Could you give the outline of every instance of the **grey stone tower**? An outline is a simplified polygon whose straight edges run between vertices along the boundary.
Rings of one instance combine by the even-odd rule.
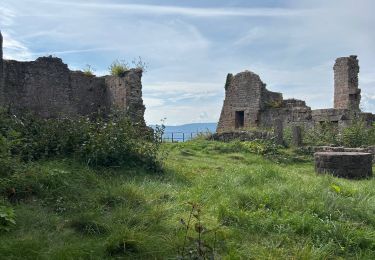
[[[353,55],[352,56],[346,57],[337,58],[334,67],[334,109],[349,109],[355,111],[360,111],[359,106],[361,98],[361,91],[358,87],[358,78],[359,68],[357,56]]]

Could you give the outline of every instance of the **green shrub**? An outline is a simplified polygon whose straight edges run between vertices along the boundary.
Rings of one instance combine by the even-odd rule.
[[[249,141],[241,142],[241,145],[244,150],[248,152],[262,155],[266,155],[277,154],[278,152],[279,146],[272,141],[270,140],[255,140],[253,141]]]
[[[16,224],[15,219],[15,214],[13,209],[9,207],[4,206],[0,206],[0,232],[3,231],[9,231],[11,226],[12,226]]]
[[[361,120],[357,120],[359,121],[356,121],[350,126],[344,129],[342,133],[342,142],[344,146],[351,147],[359,147],[363,145],[373,145],[374,143],[374,127],[370,127],[366,126],[365,122]]]
[[[337,125],[330,122],[324,122],[316,125],[312,128],[303,129],[303,143],[307,145],[318,145],[316,146],[325,145],[340,145],[341,143],[341,137],[338,126]]]
[[[337,125],[329,122],[325,122],[314,127],[308,129],[304,129],[303,134],[303,143],[306,145],[320,146],[323,145],[341,145],[347,147],[357,147],[375,144],[375,127],[373,126],[369,127],[364,121],[359,118],[354,119],[352,124],[340,130]],[[289,128],[286,132],[286,140],[290,141],[291,136],[291,132]]]
[[[134,124],[121,112],[114,111],[108,118],[97,117],[96,119],[81,118],[71,119],[67,118],[57,119],[43,119],[30,115],[26,115],[18,118],[4,112],[0,114],[0,161],[5,165],[10,162],[10,158],[20,157],[24,161],[28,161],[59,156],[73,156],[83,161],[91,166],[127,166],[142,165],[152,169],[158,169],[160,165],[158,160],[159,140],[158,136],[160,129],[154,135],[152,131],[145,127]]]
[[[129,70],[130,68],[128,64],[125,60],[116,60],[110,65],[109,70],[111,75],[114,76],[123,76],[125,72]]]
[[[87,76],[94,76],[94,72],[95,70],[91,65],[87,64],[85,68],[83,69],[83,73]]]

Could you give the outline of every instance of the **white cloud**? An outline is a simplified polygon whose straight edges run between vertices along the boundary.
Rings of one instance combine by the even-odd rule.
[[[252,43],[257,40],[258,40],[264,36],[265,36],[266,32],[260,27],[256,27],[254,28],[253,28],[248,31],[238,39],[236,40],[234,44],[237,45],[248,45]]]
[[[144,103],[148,109],[149,108],[159,107],[165,104],[164,100],[160,98],[144,97],[143,99]]]
[[[170,125],[176,125],[188,123],[205,122],[217,122],[221,109],[217,110],[218,104],[215,100],[212,102],[205,102],[204,104],[200,103],[193,102],[193,104],[166,104],[162,107],[157,107],[150,109],[146,108],[145,121],[150,124],[160,123],[160,120],[166,118],[165,124]],[[204,119],[201,117],[203,114]],[[204,115],[208,115],[206,118]]]
[[[0,27],[8,34],[4,41],[8,46],[4,51],[7,57],[25,59],[29,56],[50,53],[61,55],[64,61],[74,68],[83,68],[87,63],[95,67],[98,75],[106,74],[108,65],[115,59],[132,59],[141,55],[150,65],[143,79],[143,91],[146,107],[146,119],[150,122],[156,122],[166,116],[170,124],[199,121],[205,112],[208,116],[207,121],[218,121],[224,93],[225,76],[228,72],[235,73],[248,69],[257,73],[272,91],[281,91],[286,99],[292,97],[305,100],[313,108],[331,107],[333,94],[333,64],[336,57],[358,54],[361,70],[359,77],[365,110],[375,112],[375,106],[371,104],[374,91],[375,32],[373,28],[375,17],[372,13],[375,8],[375,1],[369,0],[350,1],[346,0],[334,0],[330,1],[290,0],[283,1],[284,8],[252,8],[248,1],[232,3],[215,2],[216,7],[190,7],[188,1],[180,1],[174,6],[159,5],[161,1],[152,1],[153,4],[129,4],[136,1],[92,1],[2,0],[0,10]],[[213,4],[204,0],[198,5]]]
[[[36,1],[34,0],[33,2],[64,6],[70,6],[82,8],[88,8],[104,10],[108,10],[133,14],[171,15],[179,15],[199,17],[221,17],[225,16],[232,17],[230,16],[241,17],[278,17],[301,16],[307,16],[317,11],[318,10],[298,9],[274,8],[199,8],[175,6],[140,4],[121,4],[113,3],[91,2],[81,2],[77,1],[73,2],[67,1],[48,1],[42,0]]]
[[[15,12],[7,8],[0,6],[0,26],[11,26],[13,23],[13,19],[15,16]]]
[[[147,91],[152,92],[162,93],[163,95],[168,94],[178,93],[197,94],[206,94],[214,92],[218,92],[216,91],[221,88],[222,83],[196,82],[186,82],[176,81],[174,82],[157,82],[150,84],[146,84],[147,87]]]
[[[22,60],[28,60],[32,58],[32,54],[26,45],[18,40],[17,39],[7,32],[2,32],[3,38],[3,49],[4,57],[5,59]]]

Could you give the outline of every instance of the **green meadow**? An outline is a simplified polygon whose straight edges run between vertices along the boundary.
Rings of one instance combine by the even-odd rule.
[[[23,170],[5,179],[0,179],[1,190],[11,187],[22,192],[15,195],[8,192],[2,199],[3,210],[13,208],[7,216],[16,222],[4,224],[0,234],[0,259],[230,259],[375,259],[375,180],[347,180],[325,175],[315,175],[311,156],[284,149],[272,156],[264,156],[239,147],[239,142],[225,143],[202,140],[195,140],[184,143],[167,143],[162,145],[161,152],[164,156],[162,173],[139,167],[90,167],[75,158],[62,158],[44,159],[28,163]]]

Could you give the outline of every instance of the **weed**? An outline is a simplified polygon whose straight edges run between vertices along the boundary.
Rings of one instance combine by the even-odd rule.
[[[83,73],[87,76],[94,76],[95,69],[90,65],[88,63],[84,69],[83,68]]]
[[[180,256],[179,259],[215,259],[216,251],[216,246],[217,232],[218,228],[210,230],[205,227],[202,221],[201,205],[195,203],[189,202],[191,209],[187,221],[182,218],[181,217],[180,222],[184,228],[184,238]],[[207,241],[203,238],[209,233],[213,233],[214,237],[213,246],[209,245]],[[189,235],[193,232],[195,232],[196,236],[195,238]]]
[[[3,231],[10,231],[10,228],[14,225],[16,224],[15,219],[15,214],[13,208],[0,205],[0,232]]]
[[[114,61],[113,61],[109,68],[110,74],[113,76],[117,76],[121,77],[125,75],[125,72],[129,70],[130,68],[128,63],[124,60],[116,60]]]
[[[108,233],[108,228],[104,225],[92,219],[91,217],[87,216],[79,216],[79,217],[71,221],[70,225],[75,231],[85,235],[102,235]]]

